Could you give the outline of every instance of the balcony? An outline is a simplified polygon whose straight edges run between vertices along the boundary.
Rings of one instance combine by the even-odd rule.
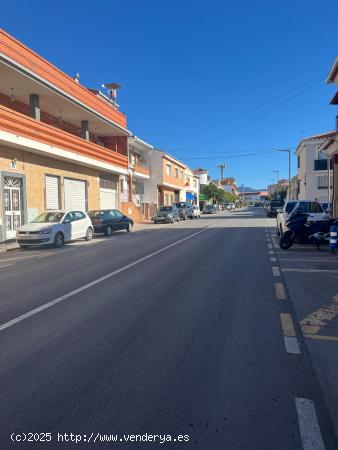
[[[76,155],[84,156],[100,162],[114,165],[124,169],[128,168],[128,157],[110,150],[59,129],[38,121],[25,115],[0,105],[0,130],[10,133],[16,136],[25,138],[59,149],[68,151],[74,153],[74,158],[76,161]]]
[[[5,59],[15,63],[19,68],[25,79],[43,79],[49,85],[64,95],[66,94],[67,98],[73,102],[82,104],[121,127],[126,129],[126,119],[125,115],[115,109],[113,105],[102,100],[93,93],[40,56],[20,42],[2,30],[0,30],[0,55]],[[27,70],[31,74],[28,78],[26,74]]]

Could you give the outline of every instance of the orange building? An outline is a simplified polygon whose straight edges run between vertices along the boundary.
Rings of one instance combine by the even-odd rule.
[[[128,174],[128,138],[131,134],[127,129],[126,116],[120,112],[115,100],[115,95],[106,95],[98,90],[90,90],[80,84],[78,76],[74,78],[70,77],[0,28],[0,240],[15,238],[15,228],[32,219],[44,210],[64,208],[90,209],[120,206],[120,178]]]

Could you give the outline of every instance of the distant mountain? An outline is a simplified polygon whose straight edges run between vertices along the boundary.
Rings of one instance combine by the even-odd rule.
[[[243,189],[245,193],[246,192],[257,192],[264,191],[267,189],[265,188],[261,189],[257,189],[245,186],[244,187],[238,186],[237,189],[241,192]]]

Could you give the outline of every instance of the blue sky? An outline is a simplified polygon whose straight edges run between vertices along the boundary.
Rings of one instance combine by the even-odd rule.
[[[280,177],[287,177],[287,154],[271,150],[278,148],[295,147],[302,137],[334,129],[336,109],[328,103],[334,94],[334,86],[325,84],[325,79],[338,53],[336,22],[338,15],[338,4],[336,0],[285,0],[281,2],[257,0],[162,1],[138,0],[84,1],[10,1],[1,7],[0,26],[70,75],[80,72],[82,83],[89,87],[99,87],[102,82],[118,81],[124,87],[119,93],[118,102],[128,118],[128,127],[137,136],[185,161],[193,167],[201,166],[209,169],[215,178],[218,174],[217,165],[226,161],[226,175],[236,177],[239,184],[255,187],[265,187],[274,175],[272,170],[280,170]],[[263,153],[256,156],[232,157],[250,153]],[[295,174],[296,166],[293,156],[292,169]]]

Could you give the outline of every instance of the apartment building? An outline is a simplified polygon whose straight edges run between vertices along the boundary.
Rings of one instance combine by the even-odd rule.
[[[152,170],[150,189],[156,191],[157,204],[158,206],[165,205],[169,205],[177,201],[186,201],[185,173],[187,166],[182,162],[173,157],[164,151],[157,149],[153,149],[151,156],[151,172]]]
[[[98,90],[90,90],[81,84],[78,77],[72,78],[4,31],[0,29],[0,231],[0,240],[14,239],[16,227],[31,220],[44,210],[66,208],[87,210],[97,208],[118,207],[120,203],[119,193],[120,177],[128,176],[128,137],[131,133],[127,129],[126,116],[120,112],[115,100],[115,95],[106,95]],[[115,85],[108,85],[111,94],[115,94]]]
[[[332,200],[333,208],[333,213],[334,217],[338,217],[338,115],[336,115],[336,128],[335,132],[326,139],[321,146],[321,150],[328,155],[328,157],[332,160],[333,180]],[[331,69],[326,82],[330,84],[335,84],[338,88],[338,57],[337,57]],[[338,105],[338,90],[334,96],[330,103],[330,104],[334,105]]]
[[[199,205],[199,177],[193,173],[195,172],[188,167],[187,166],[184,173],[185,181],[186,201],[187,201],[195,205]]]
[[[332,166],[326,154],[321,149],[322,144],[329,138],[335,134],[335,130],[330,132],[305,138],[301,140],[295,151],[297,156],[298,174],[298,199],[303,200],[315,200],[319,202],[329,202],[329,181],[330,183],[330,189],[332,189]]]

